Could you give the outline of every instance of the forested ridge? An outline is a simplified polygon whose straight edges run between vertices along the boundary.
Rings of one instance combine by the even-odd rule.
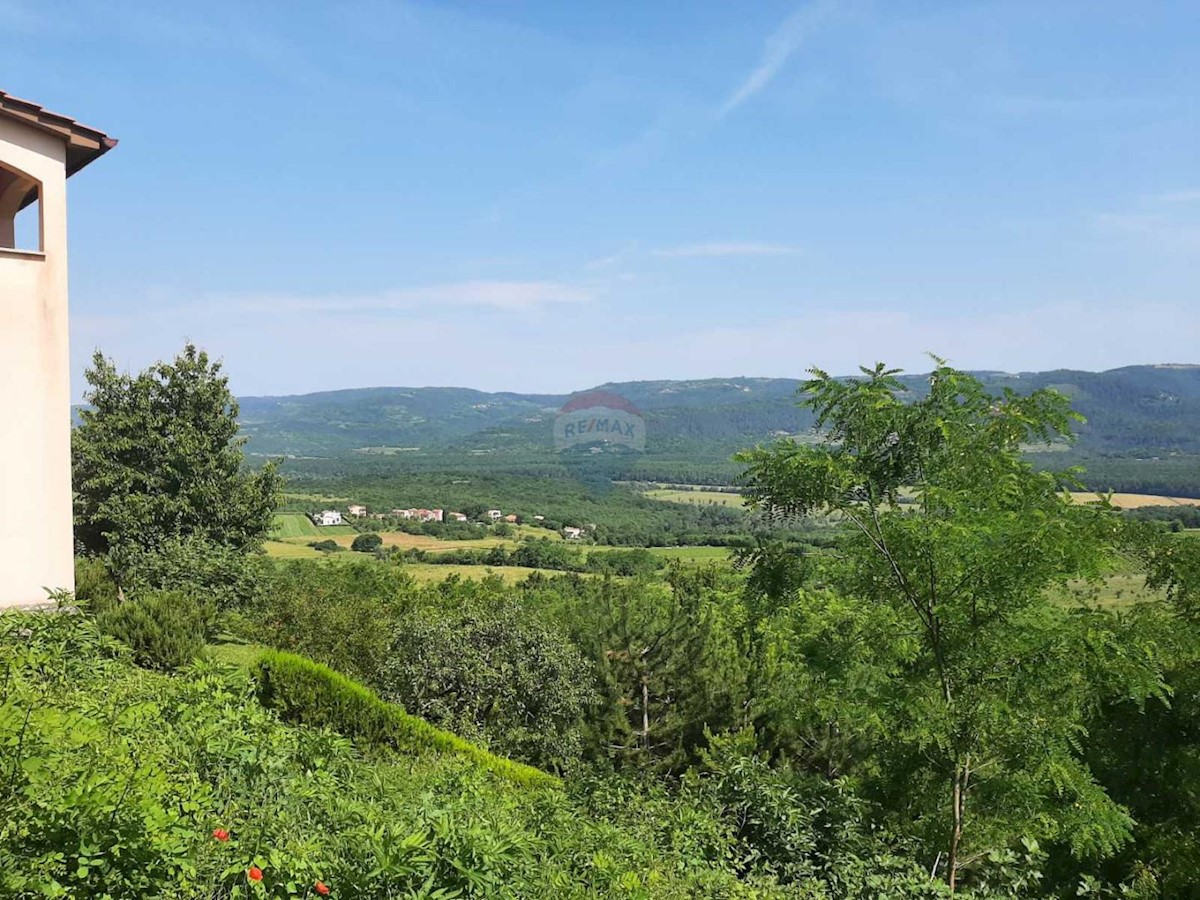
[[[240,423],[252,459],[286,456],[285,469],[295,477],[386,476],[408,472],[501,472],[538,477],[564,477],[594,483],[612,480],[730,485],[741,471],[729,458],[744,446],[773,441],[784,435],[812,436],[813,414],[796,402],[801,381],[792,379],[735,378],[698,380],[609,383],[594,389],[628,398],[645,416],[645,453],[608,452],[591,458],[555,453],[551,436],[555,416],[571,395],[492,393],[456,388],[373,388],[284,397],[253,397],[242,400]],[[1049,469],[1082,464],[1089,488],[1200,496],[1200,366],[1149,365],[1127,367],[1098,373],[1064,370],[1033,373],[973,373],[993,393],[1009,389],[1024,395],[1048,387],[1065,394],[1085,420],[1077,424],[1075,444],[1024,448]],[[899,380],[914,398],[922,395],[925,376],[904,375]]]

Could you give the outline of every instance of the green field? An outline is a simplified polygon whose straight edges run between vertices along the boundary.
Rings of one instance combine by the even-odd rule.
[[[355,535],[355,530],[348,525],[316,527],[306,515],[298,513],[281,513],[274,516],[274,525],[270,538],[279,540],[292,538],[321,539],[338,535]]]
[[[695,490],[681,489],[669,489],[665,488],[645,491],[645,496],[661,501],[677,503],[685,503],[698,505],[713,504],[730,507],[745,507],[745,499],[739,494],[721,491],[699,489]]]
[[[657,556],[668,559],[679,560],[691,563],[726,562],[731,558],[731,549],[727,547],[695,546],[687,547],[666,547],[650,548],[650,552]]]
[[[1162,592],[1147,590],[1144,575],[1130,572],[1121,572],[1108,575],[1098,584],[1083,582],[1073,582],[1064,589],[1059,589],[1054,596],[1057,601],[1068,606],[1094,606],[1112,610],[1126,609],[1141,603],[1163,600]]]

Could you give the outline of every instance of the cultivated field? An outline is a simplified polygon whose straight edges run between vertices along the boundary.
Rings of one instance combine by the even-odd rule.
[[[738,494],[723,491],[707,490],[668,489],[664,488],[645,491],[645,496],[666,502],[687,503],[700,505],[713,504],[734,507],[743,507],[745,503],[744,498]]]
[[[331,539],[347,550],[359,532],[349,525],[316,527],[303,513],[284,513],[276,515],[274,528],[266,545],[268,555],[278,558],[319,558],[325,555],[306,545],[314,541]],[[446,540],[426,535],[415,535],[402,532],[378,531],[385,547],[397,547],[401,549],[419,549],[433,552],[472,548],[514,547],[519,539],[529,537],[537,539],[562,540],[561,535],[546,529],[529,526],[511,526],[508,538],[489,535],[467,540]]]
[[[698,546],[689,546],[687,547],[668,547],[650,548],[650,552],[657,556],[668,559],[679,560],[695,564],[716,562],[721,563],[729,561],[731,554],[730,548],[724,547]]]
[[[1130,493],[1113,493],[1110,499],[1114,506],[1124,509],[1134,509],[1153,506],[1200,506],[1200,499],[1192,498]],[[1099,499],[1099,495],[1091,492],[1072,492],[1072,497],[1078,502],[1091,502]]]
[[[712,504],[734,507],[741,507],[745,505],[744,498],[737,494],[709,489],[696,489],[662,488],[644,491],[646,497],[667,502],[686,503],[701,505]],[[1200,499],[1159,495],[1128,493],[1114,493],[1111,499],[1114,506],[1123,509],[1134,509],[1152,506],[1200,506]],[[1072,497],[1079,502],[1090,502],[1098,499],[1098,495],[1091,492],[1072,492]]]

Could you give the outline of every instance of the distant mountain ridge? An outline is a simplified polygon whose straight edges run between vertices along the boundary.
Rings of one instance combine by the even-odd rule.
[[[483,391],[454,387],[371,387],[289,396],[240,398],[242,428],[255,455],[338,457],[377,447],[396,452],[454,449],[477,453],[498,449],[548,448],[551,423],[559,408],[573,395]],[[991,391],[1008,387],[1021,393],[1050,386],[1066,393],[1089,424],[1080,428],[1080,448],[1096,453],[1133,454],[1200,454],[1200,365],[1164,364],[1125,367],[1101,372],[1066,370],[1015,373],[975,372]],[[638,381],[598,385],[593,390],[617,393],[637,406],[646,418],[647,452],[716,454],[811,427],[811,416],[795,404],[802,379],[738,377],[689,380]],[[907,375],[902,378],[917,393],[923,388],[924,375]]]

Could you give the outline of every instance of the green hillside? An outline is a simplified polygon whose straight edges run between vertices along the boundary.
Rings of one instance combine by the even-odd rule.
[[[485,392],[456,388],[368,388],[286,397],[242,397],[241,422],[252,452],[263,454],[338,456],[373,447],[401,454],[433,449],[549,449],[552,418],[570,395],[530,395]],[[1064,370],[1035,373],[979,373],[988,390],[1011,389],[1021,394],[1049,385],[1067,394],[1089,423],[1080,427],[1082,448],[1097,451],[1153,450],[1200,453],[1200,366],[1131,366],[1099,373]],[[648,452],[659,453],[682,449],[701,455],[771,437],[776,432],[796,433],[812,426],[811,417],[794,405],[798,379],[739,378],[612,383],[596,388],[625,397],[643,412],[647,420]],[[917,392],[923,389],[923,375],[903,378]]]
[[[612,383],[597,388],[629,399],[644,414],[647,439],[644,454],[613,446],[600,453],[555,453],[552,440],[554,416],[569,396],[492,393],[453,388],[369,388],[281,398],[243,398],[241,420],[251,457],[288,456],[287,471],[297,477],[388,476],[403,472],[504,472],[598,484],[610,480],[728,483],[739,473],[728,457],[748,445],[771,442],[782,434],[805,435],[812,429],[812,415],[796,406],[797,379],[736,378]],[[1078,441],[1068,456],[1059,446],[1044,463],[1052,468],[1080,464],[1089,469],[1089,487],[1183,495],[1200,494],[1200,366],[1133,366],[1099,373],[1062,370],[1037,373],[980,373],[987,390],[1023,393],[1050,386],[1068,395],[1087,422],[1077,425]],[[922,376],[903,376],[917,397],[926,388]]]

